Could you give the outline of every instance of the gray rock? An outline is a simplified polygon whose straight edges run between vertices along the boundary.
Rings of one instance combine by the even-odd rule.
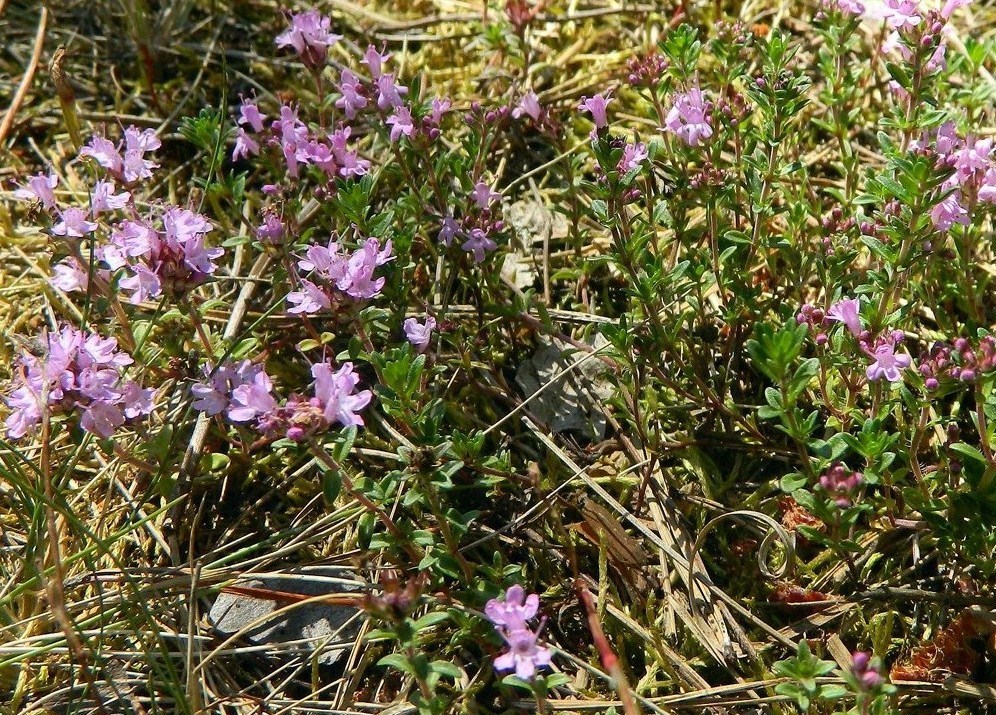
[[[274,649],[266,651],[267,655],[282,657],[300,656],[310,659],[319,648],[318,662],[327,665],[334,664],[345,656],[359,632],[365,617],[357,607],[323,603],[305,604],[272,618],[266,617],[291,603],[285,599],[271,600],[222,591],[209,612],[208,619],[216,631],[223,636],[230,636],[258,621],[243,637],[253,645],[271,645]],[[256,575],[237,581],[232,585],[310,596],[364,592],[364,584],[351,572],[337,567],[316,567],[278,575]]]
[[[585,359],[587,354],[557,340],[543,342],[532,356],[519,366],[515,380],[523,392],[523,397],[528,398],[545,386],[550,385],[531,400],[529,409],[555,432],[574,431],[596,440],[604,437],[607,422],[595,400],[606,401],[613,393],[612,383],[607,379],[605,365],[596,358],[588,359],[574,371],[569,368]],[[588,343],[597,350],[607,344],[606,338],[596,334]]]

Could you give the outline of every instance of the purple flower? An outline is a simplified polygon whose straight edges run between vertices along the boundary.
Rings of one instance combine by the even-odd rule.
[[[444,246],[449,247],[457,236],[461,234],[461,229],[460,225],[453,216],[448,215],[443,218],[440,231],[439,232],[437,238]]]
[[[867,380],[874,381],[885,379],[894,383],[902,380],[901,370],[911,367],[912,358],[906,353],[895,354],[895,345],[890,339],[879,343],[873,351],[866,351],[874,361],[866,370]]]
[[[428,347],[431,335],[437,324],[435,319],[431,316],[426,316],[424,324],[418,322],[416,318],[409,318],[404,321],[403,328],[407,339],[416,349],[420,353],[425,351]]]
[[[329,47],[339,41],[341,37],[330,32],[331,19],[316,10],[311,10],[291,15],[291,26],[283,33],[277,36],[276,43],[278,47],[293,47],[303,62],[313,68],[319,68],[325,64]]]
[[[617,169],[620,174],[624,175],[638,168],[649,156],[646,145],[641,142],[636,142],[632,144],[627,143],[623,150],[623,154],[618,163]]]
[[[157,149],[161,146],[161,142],[153,129],[140,130],[134,126],[130,126],[125,130],[124,139],[124,151],[123,166],[121,172],[126,183],[131,183],[140,179],[152,177],[152,169],[157,168],[159,164],[144,158],[144,155]]]
[[[978,190],[978,200],[990,203],[996,203],[996,166],[988,169],[983,178]]]
[[[414,125],[412,116],[410,111],[406,106],[401,106],[396,108],[393,114],[387,118],[386,123],[391,126],[390,135],[391,142],[397,142],[402,135],[409,138],[411,137],[414,131]]]
[[[526,114],[535,121],[539,121],[542,115],[542,106],[540,105],[538,96],[535,92],[531,91],[524,95],[518,104],[512,111],[512,117],[519,118]]]
[[[665,120],[665,129],[676,135],[689,146],[697,146],[712,136],[713,130],[710,123],[711,103],[705,100],[704,95],[697,86],[684,93],[679,93],[674,96],[674,102]]]
[[[263,369],[259,367],[258,371],[254,371],[250,379],[247,375],[246,381],[232,389],[230,402],[227,415],[234,422],[249,422],[267,416],[276,410],[278,406],[272,395],[272,383],[269,377]]]
[[[298,260],[298,269],[313,273],[322,280],[323,285],[301,278],[301,290],[289,293],[287,299],[294,307],[288,309],[288,313],[300,313],[313,314],[332,307],[333,301],[332,289],[355,300],[365,300],[378,296],[385,282],[385,277],[374,278],[374,269],[392,259],[392,246],[389,240],[382,250],[378,241],[370,237],[359,248],[347,257],[339,243],[332,238],[328,246],[312,245],[306,250],[306,257]]]
[[[861,321],[859,313],[860,305],[858,299],[844,298],[832,305],[826,313],[826,318],[845,324],[850,332],[856,337],[860,335],[862,331]]]
[[[919,4],[917,0],[885,0],[883,14],[884,18],[890,27],[896,30],[900,30],[904,27],[913,27],[919,23],[922,18],[920,12]]]
[[[362,87],[359,79],[349,68],[342,68],[340,76],[340,81],[337,87],[342,96],[335,102],[335,106],[343,110],[346,118],[351,120],[355,118],[358,111],[367,106],[368,100],[362,93]]]
[[[255,101],[242,98],[240,109],[240,115],[237,121],[238,125],[247,125],[251,127],[252,131],[258,133],[263,131],[266,117],[260,111]]]
[[[399,108],[404,104],[401,95],[408,94],[408,88],[397,83],[393,73],[380,75],[376,79],[376,85],[378,94],[377,103],[378,108],[385,111],[391,108]]]
[[[464,251],[472,253],[474,262],[478,264],[484,261],[487,253],[496,249],[497,245],[482,228],[472,228],[467,238],[461,247]]]
[[[940,11],[941,18],[949,19],[957,9],[971,4],[974,0],[947,0]]]
[[[89,278],[87,269],[74,257],[70,256],[53,267],[54,274],[51,280],[52,285],[66,292],[81,291],[87,291]]]
[[[863,482],[863,475],[859,472],[849,471],[843,464],[836,462],[819,478],[819,486],[830,495],[838,507],[843,508],[851,506],[852,502],[851,497],[857,490]]]
[[[501,627],[510,630],[517,630],[526,628],[526,622],[536,616],[539,606],[539,594],[531,594],[527,596],[521,585],[514,585],[507,589],[504,601],[493,599],[489,600],[485,607],[485,613],[487,617],[496,627]]]
[[[523,629],[501,634],[511,650],[495,659],[494,664],[497,671],[514,670],[516,676],[523,680],[528,681],[532,679],[539,668],[550,665],[552,655],[549,649],[537,643],[538,635],[527,629]]]
[[[931,211],[931,218],[934,225],[938,230],[947,231],[953,224],[968,225],[970,221],[967,210],[959,201],[960,191],[954,191],[941,200]],[[948,182],[941,188],[947,188]]]
[[[426,116],[425,121],[432,126],[438,127],[442,120],[442,115],[448,111],[452,104],[451,100],[447,97],[434,97],[431,103],[430,113]]]
[[[244,127],[239,127],[237,131],[235,144],[232,153],[232,161],[238,161],[251,155],[259,155],[260,147],[257,141],[245,131]]]
[[[368,405],[372,398],[372,392],[368,390],[356,391],[360,377],[354,372],[352,362],[347,362],[341,366],[339,370],[333,373],[331,365],[323,362],[312,366],[312,375],[315,379],[314,389],[316,398],[321,402],[324,417],[328,425],[337,422],[347,427],[364,425],[364,421],[358,413]]]
[[[53,173],[47,176],[40,173],[28,179],[27,183],[13,192],[13,196],[19,200],[32,201],[38,200],[47,211],[56,207],[57,203],[54,191],[59,182],[59,177]]]
[[[253,384],[263,369],[247,360],[234,363],[227,361],[214,368],[208,363],[202,369],[208,381],[194,384],[190,389],[195,399],[191,407],[212,416],[219,414],[228,409],[232,401],[232,393],[240,387]]]
[[[18,439],[35,430],[46,410],[52,414],[75,412],[79,414],[82,429],[108,439],[125,421],[151,412],[153,391],[142,388],[135,383],[121,380],[120,369],[133,362],[131,357],[118,351],[116,340],[82,332],[65,325],[58,333],[42,336],[47,349],[42,357],[27,353],[20,357],[11,392],[5,403],[14,411],[6,420],[8,437]]]
[[[333,154],[339,166],[339,174],[344,177],[353,176],[362,176],[368,173],[370,165],[368,160],[360,159],[356,152],[348,149],[346,143],[351,134],[351,128],[347,126],[338,129],[328,137]]]
[[[370,44],[361,62],[367,66],[370,72],[372,79],[376,81],[381,77],[382,73],[383,64],[391,57],[390,53],[381,54],[374,45]]]
[[[879,669],[880,667],[877,661],[873,661],[868,653],[858,651],[853,653],[852,660],[851,671],[856,678],[860,687],[865,690],[873,690],[883,684],[885,679],[881,674]]]
[[[115,187],[113,182],[100,180],[95,184],[91,193],[91,215],[95,217],[102,213],[113,210],[118,210],[126,207],[131,199],[131,193],[126,191],[116,194],[114,192]]]
[[[483,209],[487,209],[493,201],[497,201],[501,199],[501,194],[493,190],[484,181],[478,181],[475,185],[471,195],[479,208]]]
[[[114,143],[104,137],[98,136],[93,136],[87,145],[82,148],[79,153],[80,157],[88,156],[94,159],[102,166],[114,175],[120,175],[123,168],[123,158]]]
[[[53,225],[51,229],[52,234],[57,236],[81,238],[93,232],[97,228],[97,224],[86,220],[87,212],[80,208],[76,207],[69,207],[59,213],[60,221]]]
[[[278,215],[273,210],[267,210],[264,214],[263,223],[255,229],[255,234],[258,240],[264,243],[273,244],[278,244],[283,240],[285,233],[285,226]]]
[[[287,301],[293,306],[286,310],[291,314],[315,314],[330,309],[332,304],[331,299],[325,290],[311,281],[301,278],[301,290],[287,293]]]
[[[590,113],[596,128],[600,129],[608,126],[608,122],[606,110],[611,98],[601,94],[597,94],[589,98],[584,95],[578,109]]]

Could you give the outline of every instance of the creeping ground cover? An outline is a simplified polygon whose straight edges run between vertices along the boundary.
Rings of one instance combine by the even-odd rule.
[[[617,713],[804,714],[993,713],[996,702],[996,9],[968,0],[862,0],[639,3],[542,0],[275,3],[271,0],[113,0],[0,3],[0,327],[0,713],[291,713],[366,714]]]

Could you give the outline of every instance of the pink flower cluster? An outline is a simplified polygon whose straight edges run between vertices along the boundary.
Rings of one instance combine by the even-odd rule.
[[[88,290],[92,273],[82,259],[82,241],[88,241],[99,263],[95,272],[104,284],[110,283],[113,271],[125,270],[119,287],[131,292],[130,300],[139,302],[165,294],[177,296],[207,281],[217,268],[215,261],[224,253],[223,249],[207,247],[206,236],[213,228],[207,218],[186,208],[155,204],[142,215],[136,206],[131,191],[117,192],[114,180],[123,181],[134,189],[136,181],[150,177],[157,164],[144,156],[160,144],[152,130],[140,131],[133,126],[125,130],[122,150],[104,137],[95,136],[80,150],[80,157],[91,158],[106,170],[106,176],[96,181],[89,191],[89,206],[60,206],[53,192],[59,181],[55,176],[37,175],[16,191],[14,196],[23,200],[36,200],[55,217],[50,229],[53,236],[80,240],[70,243],[71,255],[54,267],[53,285],[67,292]]]
[[[940,386],[940,380],[946,378],[963,382],[974,382],[979,376],[996,370],[996,338],[989,336],[983,336],[974,347],[966,338],[957,338],[952,344],[936,343],[921,357],[919,371],[925,379],[925,387],[932,392]]]
[[[392,259],[392,245],[390,239],[382,250],[377,239],[369,238],[362,242],[358,249],[349,254],[333,235],[328,246],[312,245],[307,249],[305,257],[298,260],[297,267],[303,273],[310,275],[313,280],[302,277],[298,278],[300,289],[289,293],[286,298],[292,306],[287,311],[293,314],[314,314],[330,309],[348,299],[356,301],[371,299],[379,295],[385,282],[385,277],[374,277],[374,270]]]
[[[870,654],[860,651],[852,653],[852,662],[851,669],[853,676],[857,679],[858,683],[863,690],[874,690],[883,684],[885,680],[880,671],[878,663],[872,661]]]
[[[810,304],[804,304],[796,316],[797,323],[809,325],[816,333],[815,341],[820,345],[824,345],[829,340],[826,332],[830,322],[838,322],[844,324],[854,337],[862,337],[863,331],[860,315],[860,304],[858,299],[848,298],[843,298],[833,304],[825,311]]]
[[[495,668],[504,671],[514,671],[516,676],[527,681],[532,679],[540,667],[549,665],[552,655],[549,649],[538,643],[539,631],[533,632],[525,623],[537,615],[539,604],[539,595],[531,594],[527,597],[523,588],[517,584],[507,590],[504,601],[493,599],[489,600],[485,608],[485,614],[508,645],[509,651],[495,659]]]
[[[955,224],[966,225],[970,224],[970,210],[978,202],[996,203],[996,156],[992,138],[980,139],[970,136],[963,139],[957,135],[953,122],[947,122],[930,134],[926,134],[918,140],[911,143],[910,148],[916,151],[932,150],[943,165],[954,169],[954,173],[941,185],[941,201],[932,209],[931,218],[936,228],[944,232]]]
[[[243,99],[237,123],[239,127],[232,156],[234,160],[259,154],[263,144],[278,147],[286,164],[288,176],[293,179],[299,178],[302,166],[314,165],[323,171],[329,182],[336,177],[362,176],[369,172],[370,162],[362,158],[347,145],[353,130],[347,126],[341,126],[330,133],[311,129],[299,119],[297,110],[289,105],[281,105],[278,117],[267,128],[265,116],[253,100]]]
[[[839,508],[845,508],[852,505],[852,497],[863,482],[863,475],[856,471],[849,471],[842,463],[835,463],[820,477],[819,482],[820,487],[829,494]]]
[[[152,413],[154,391],[122,377],[122,369],[134,362],[129,355],[119,351],[115,338],[105,338],[65,325],[58,332],[43,334],[42,339],[42,356],[26,353],[19,358],[13,381],[13,389],[5,402],[12,412],[5,422],[9,439],[18,439],[36,430],[46,411],[51,414],[79,413],[81,428],[106,439],[128,420]]]
[[[299,442],[326,430],[336,422],[345,426],[362,426],[364,422],[359,412],[369,404],[373,394],[368,390],[356,391],[360,379],[350,362],[345,363],[335,372],[329,363],[319,363],[312,366],[311,374],[314,379],[314,394],[310,398],[295,394],[290,396],[282,406],[273,395],[273,383],[261,366],[244,360],[236,363],[224,363],[213,369],[205,367],[207,381],[192,385],[193,407],[212,416],[225,412],[232,422],[253,423],[260,432],[271,438],[285,437]]]
[[[310,10],[305,12],[292,14],[290,27],[283,33],[277,36],[276,43],[278,47],[291,47],[296,51],[303,63],[314,69],[319,69],[325,65],[329,48],[341,40],[341,36],[330,32],[331,21],[329,17],[323,15],[316,10]]]
[[[444,216],[437,240],[448,248],[456,239],[462,241],[461,248],[472,255],[475,264],[481,264],[489,253],[497,249],[497,244],[491,237],[504,229],[504,222],[497,217],[500,206],[501,194],[495,191],[484,181],[478,180],[471,193],[472,204],[468,213],[459,221],[452,215]]]

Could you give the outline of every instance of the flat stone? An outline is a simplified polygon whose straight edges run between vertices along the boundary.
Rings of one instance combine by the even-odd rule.
[[[300,606],[273,618],[266,617],[292,603],[276,596],[272,600],[223,591],[219,594],[208,615],[209,622],[220,635],[231,636],[255,622],[260,623],[243,634],[244,639],[253,645],[271,645],[275,647],[266,654],[275,657],[312,657],[319,648],[318,663],[331,665],[343,658],[350,649],[363,624],[364,614],[357,607],[323,603],[312,603]],[[237,581],[232,585],[301,595],[306,597],[347,593],[361,593],[366,589],[351,571],[334,567],[315,567],[278,575],[255,575]]]

